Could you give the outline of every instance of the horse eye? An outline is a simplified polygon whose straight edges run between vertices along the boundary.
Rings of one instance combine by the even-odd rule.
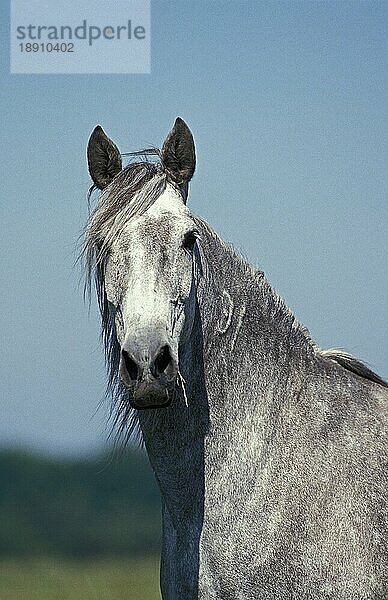
[[[186,250],[191,251],[193,248],[198,238],[198,232],[194,231],[190,231],[185,234],[183,241],[183,248]]]

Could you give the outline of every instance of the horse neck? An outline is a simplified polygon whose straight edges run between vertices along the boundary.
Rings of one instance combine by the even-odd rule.
[[[206,226],[202,252],[206,266],[206,273],[199,291],[206,361],[206,367],[211,369],[217,361],[213,361],[213,354],[217,353],[231,378],[242,373],[248,368],[251,381],[273,377],[275,372],[279,384],[279,379],[289,379],[290,370],[300,365],[314,352],[315,346],[305,328],[299,323],[283,301],[270,286],[263,273],[253,268],[230,247],[222,242],[215,233]],[[256,360],[252,361],[254,355]]]
[[[224,450],[227,446],[240,462],[254,455],[259,459],[279,433],[283,416],[290,408],[303,387],[306,373],[314,361],[315,346],[305,329],[297,321],[285,304],[272,289],[261,272],[255,270],[212,232],[207,229],[202,239],[202,252],[207,263],[206,274],[199,289],[200,310],[203,318],[204,360],[210,419],[212,425],[207,452],[212,453],[211,461],[217,466],[225,458]]]

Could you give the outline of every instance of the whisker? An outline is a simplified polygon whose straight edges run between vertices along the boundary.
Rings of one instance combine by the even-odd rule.
[[[178,368],[178,373],[179,381],[180,385],[181,385],[185,403],[186,407],[188,407],[188,400],[186,392],[186,384],[185,380],[182,375],[179,369]]]

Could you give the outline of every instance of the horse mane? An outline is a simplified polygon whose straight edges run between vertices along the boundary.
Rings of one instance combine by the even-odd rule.
[[[352,372],[359,376],[378,384],[388,388],[388,383],[382,378],[370,369],[361,361],[350,354],[339,349],[328,349],[326,350],[321,350],[320,352],[322,356],[337,363],[347,370]]]
[[[96,207],[92,213],[86,228],[85,242],[83,253],[86,258],[86,267],[93,267],[95,261],[98,263],[103,262],[109,252],[112,242],[116,239],[125,223],[137,215],[143,214],[156,200],[165,189],[167,182],[167,177],[161,164],[146,160],[144,161],[131,163],[116,175],[111,182],[102,192]],[[89,191],[89,198],[96,187],[92,186]]]
[[[388,388],[388,383],[360,360],[348,353],[339,349],[330,349],[324,350],[319,347],[311,336],[308,328],[299,321],[283,299],[272,287],[266,278],[264,272],[254,267],[237,251],[231,245],[227,243],[202,219],[197,217],[196,220],[205,231],[211,237],[222,247],[232,253],[233,259],[239,262],[244,272],[255,280],[258,286],[261,290],[261,301],[269,304],[275,318],[280,319],[288,323],[290,330],[306,342],[312,349],[314,353],[325,358],[335,362],[347,370],[363,378]]]

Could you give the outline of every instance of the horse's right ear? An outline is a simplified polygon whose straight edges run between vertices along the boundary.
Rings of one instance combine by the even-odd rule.
[[[94,183],[98,188],[102,190],[111,182],[114,177],[122,168],[122,162],[120,153],[117,147],[114,143],[105,133],[100,125],[97,125],[90,136],[87,149],[87,156],[89,172]]]

